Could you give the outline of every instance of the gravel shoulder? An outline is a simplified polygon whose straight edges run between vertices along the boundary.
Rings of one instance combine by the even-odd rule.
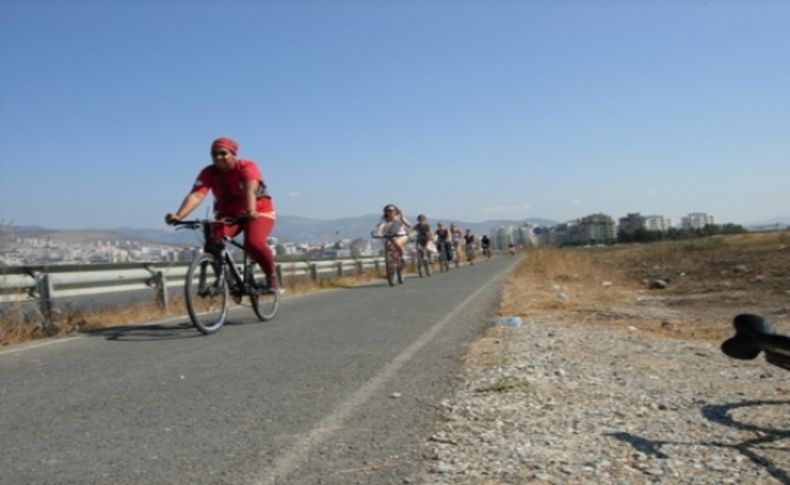
[[[760,361],[730,361],[711,343],[674,341],[636,331],[623,331],[568,322],[532,320],[519,329],[493,329],[471,349],[477,361],[466,367],[463,385],[452,398],[443,401],[444,419],[430,439],[426,454],[431,460],[425,483],[633,483],[656,482],[679,483],[786,483],[790,482],[790,387],[782,370]]]
[[[790,483],[790,377],[784,370],[767,364],[762,357],[752,361],[731,360],[720,351],[721,336],[731,334],[732,309],[720,309],[719,323],[702,321],[711,305],[710,298],[684,299],[681,307],[676,300],[688,292],[657,292],[631,283],[641,274],[625,278],[618,271],[586,271],[577,264],[557,274],[540,274],[526,262],[510,279],[503,296],[500,315],[520,315],[525,323],[520,328],[493,326],[471,346],[457,392],[441,403],[443,416],[425,446],[426,467],[421,483],[445,484],[602,483]],[[790,289],[786,271],[770,275],[775,295],[770,305],[759,299],[764,292],[752,275],[744,275],[746,285],[729,284],[729,290],[763,303],[779,332],[788,333],[785,289]],[[665,262],[662,272],[680,271]],[[716,275],[727,262],[719,258]],[[712,285],[697,277],[699,287]],[[729,274],[745,273],[741,267]]]

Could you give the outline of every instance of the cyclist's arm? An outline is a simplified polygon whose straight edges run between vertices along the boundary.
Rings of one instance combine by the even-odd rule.
[[[185,197],[176,213],[169,213],[166,217],[166,222],[169,224],[179,221],[186,217],[201,203],[205,196],[205,194],[195,190]]]
[[[259,183],[257,180],[247,180],[245,187],[245,204],[247,215],[252,219],[256,219],[262,215],[257,212],[257,194]]]

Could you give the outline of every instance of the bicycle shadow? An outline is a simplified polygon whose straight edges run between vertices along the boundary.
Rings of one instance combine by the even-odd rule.
[[[150,324],[117,326],[91,330],[82,331],[81,334],[91,337],[100,337],[110,341],[135,342],[173,340],[200,337],[205,337],[187,320],[179,323],[169,324],[158,323]],[[241,318],[233,318],[229,317],[222,327],[238,327],[248,325],[260,324],[260,321]]]
[[[605,433],[605,435],[629,444],[636,450],[655,458],[666,459],[671,457],[661,450],[664,445],[687,446],[706,446],[720,448],[729,448],[737,451],[757,465],[765,469],[769,474],[782,483],[790,484],[790,473],[772,460],[758,453],[757,449],[769,449],[765,445],[780,440],[790,438],[790,430],[783,430],[758,426],[738,421],[729,414],[734,410],[742,408],[771,405],[789,405],[790,401],[784,400],[757,400],[715,405],[706,405],[701,410],[702,415],[710,421],[729,427],[741,430],[755,432],[758,437],[738,443],[726,443],[715,441],[697,443],[691,442],[681,442],[665,440],[653,440],[626,432]],[[773,449],[790,451],[790,449],[778,447]]]
[[[183,322],[175,324],[125,325],[126,326],[109,327],[81,332],[84,336],[104,338],[109,341],[131,342],[152,341],[182,339],[198,337],[202,336],[190,322]]]

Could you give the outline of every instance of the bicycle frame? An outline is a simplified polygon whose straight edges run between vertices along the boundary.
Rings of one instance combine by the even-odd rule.
[[[238,305],[244,296],[249,296],[253,310],[260,320],[265,321],[274,317],[279,306],[280,294],[278,290],[270,291],[266,286],[256,283],[254,273],[254,263],[242,244],[223,234],[221,238],[215,237],[215,224],[235,224],[242,221],[237,219],[229,221],[200,220],[180,221],[177,225],[193,229],[202,228],[205,239],[204,251],[194,259],[187,273],[185,284],[185,297],[190,318],[199,331],[205,334],[215,333],[223,324],[228,314],[228,298],[232,298]],[[237,266],[236,261],[229,249],[229,244],[241,250],[243,254],[241,269]]]
[[[385,249],[386,278],[390,286],[394,286],[396,277],[400,284],[404,283],[402,274],[404,262],[403,256],[395,246],[394,239],[402,237],[408,237],[408,234],[382,235],[377,235],[372,232],[371,237],[375,239],[385,239],[384,251]]]

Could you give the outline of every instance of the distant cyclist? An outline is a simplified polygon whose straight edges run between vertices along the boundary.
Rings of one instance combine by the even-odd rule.
[[[448,262],[453,260],[452,239],[451,234],[449,229],[445,227],[442,223],[438,223],[436,233],[435,231],[437,251],[441,254],[443,254]]]
[[[483,253],[485,257],[489,258],[491,257],[491,253],[490,248],[491,242],[488,236],[489,235],[483,235],[481,239],[481,246]]]
[[[454,259],[453,260],[457,268],[460,261],[460,245],[463,238],[463,234],[460,229],[451,223],[450,228],[451,240],[452,242]]]
[[[467,259],[471,264],[475,258],[476,242],[475,237],[472,233],[470,229],[466,229],[464,236],[465,247]]]
[[[418,215],[418,222],[413,228],[416,234],[416,242],[419,247],[425,248],[429,264],[430,264],[432,253],[436,252],[436,248],[434,244],[434,236],[430,225],[427,221],[427,217],[423,214]]]
[[[384,207],[381,219],[374,232],[376,236],[397,236],[392,239],[402,261],[404,247],[408,240],[408,230],[412,227],[399,208],[393,204],[389,204]]]

